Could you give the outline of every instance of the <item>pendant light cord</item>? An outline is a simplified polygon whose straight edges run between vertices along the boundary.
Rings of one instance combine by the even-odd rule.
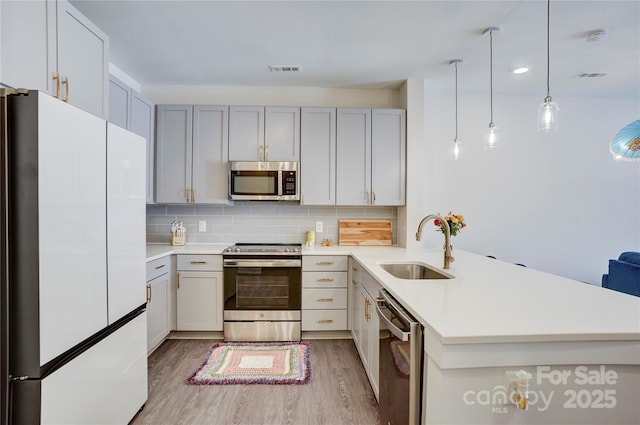
[[[494,125],[493,124],[493,30],[489,30],[490,38],[490,126]]]
[[[455,137],[454,142],[458,142],[458,62],[454,62],[455,68]]]
[[[547,76],[546,80],[547,88],[547,92],[546,99],[550,99],[550,0],[547,0]]]

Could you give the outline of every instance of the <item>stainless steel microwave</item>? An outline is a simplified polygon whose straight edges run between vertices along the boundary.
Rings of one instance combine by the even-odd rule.
[[[274,200],[295,201],[300,199],[299,192],[299,162],[235,162],[231,161],[229,165],[229,199],[236,200]]]

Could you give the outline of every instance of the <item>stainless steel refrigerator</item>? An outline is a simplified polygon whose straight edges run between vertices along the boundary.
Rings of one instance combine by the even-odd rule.
[[[1,153],[0,218],[1,245],[0,266],[1,292],[2,424],[126,424],[146,402],[147,394],[145,260],[145,215],[146,145],[144,139],[44,93],[36,91],[1,89],[0,94]]]

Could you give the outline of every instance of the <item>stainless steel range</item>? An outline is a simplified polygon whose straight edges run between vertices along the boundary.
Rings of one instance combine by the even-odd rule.
[[[239,243],[226,249],[223,253],[224,291],[224,341],[299,341],[301,337],[301,312],[302,260],[300,244],[243,244]]]

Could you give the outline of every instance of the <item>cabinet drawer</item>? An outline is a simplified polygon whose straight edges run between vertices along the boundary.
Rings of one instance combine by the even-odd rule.
[[[146,278],[147,282],[169,272],[171,267],[171,255],[166,256],[146,263]]]
[[[302,292],[302,309],[322,309],[326,310],[335,309],[347,309],[347,288],[304,288]]]
[[[183,254],[177,256],[177,269],[180,270],[194,271],[198,270],[203,271],[222,271],[222,255],[197,255]]]
[[[348,261],[348,256],[312,256],[308,255],[302,257],[302,271],[347,271]]]
[[[302,272],[302,287],[316,287],[320,288],[337,287],[347,287],[347,272]]]
[[[302,310],[302,331],[341,330],[347,330],[347,310]]]

